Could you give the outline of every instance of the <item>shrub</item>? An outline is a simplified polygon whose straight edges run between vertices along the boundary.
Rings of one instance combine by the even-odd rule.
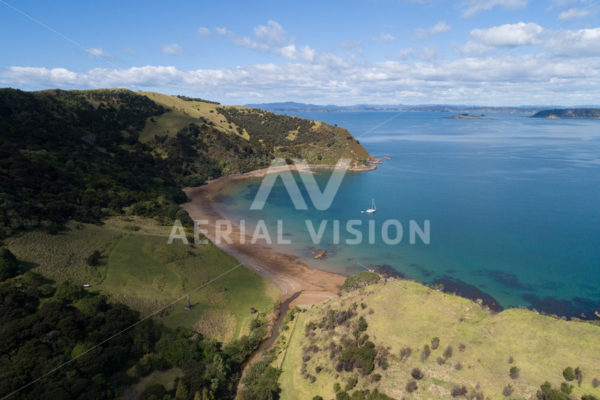
[[[577,381],[578,382],[578,386],[581,386],[582,381],[583,377],[583,374],[580,368],[578,367],[574,370],[574,374]]]
[[[581,400],[598,400],[598,398],[592,395],[583,395],[581,398]]]
[[[514,360],[513,356],[509,356],[508,363],[511,364],[515,361]]]
[[[464,352],[466,348],[466,345],[462,343],[460,343],[459,346],[459,350],[460,352]]]
[[[322,396],[317,395],[315,396],[314,396],[312,400],[324,400]]]
[[[354,388],[358,382],[358,379],[355,377],[351,377],[347,379],[347,382],[344,389],[347,391],[348,391]]]
[[[575,378],[575,374],[572,368],[570,367],[568,367],[563,370],[563,376],[565,380],[569,381],[573,381]]]
[[[517,379],[519,376],[520,370],[516,366],[512,366],[509,371],[509,376],[513,379]]]
[[[462,364],[459,362],[458,361],[455,365],[455,369],[459,371],[462,369]]]
[[[363,332],[367,330],[368,324],[362,315],[359,317],[358,326],[358,330],[361,332]]]
[[[440,341],[441,340],[437,337],[436,337],[432,339],[431,343],[431,347],[434,351],[435,350],[439,347]]]
[[[83,297],[85,292],[82,288],[78,285],[73,284],[68,281],[64,281],[60,286],[58,286],[54,294],[54,298],[61,301],[66,302],[71,302],[78,299]]]
[[[423,372],[418,368],[413,368],[411,372],[411,375],[414,379],[419,380],[423,378],[424,376]]]
[[[562,393],[570,394],[572,391],[573,387],[574,386],[562,381],[560,389]]]
[[[452,397],[465,396],[467,393],[467,388],[464,386],[454,386],[451,391],[451,393]]]
[[[347,392],[343,391],[341,391],[336,393],[336,400],[351,400],[350,397]]]
[[[418,388],[416,381],[412,380],[408,382],[405,388],[408,393],[411,393],[417,390]]]
[[[371,376],[372,381],[375,382],[379,382],[382,378],[381,374],[376,373]]]
[[[448,346],[444,352],[443,356],[447,359],[451,358],[453,354],[453,350],[452,346]]]
[[[86,261],[89,266],[98,266],[100,262],[101,257],[101,253],[97,250],[95,250],[92,254],[87,257]]]
[[[11,251],[5,248],[0,248],[0,281],[13,277],[18,273],[19,268],[19,264],[17,259]]]
[[[509,397],[514,391],[514,390],[511,385],[508,385],[503,388],[503,392],[502,392],[505,397]]]
[[[341,386],[338,382],[334,383],[333,388],[334,392],[336,392],[336,393],[340,391],[341,390]]]
[[[422,351],[421,356],[421,361],[423,362],[427,360],[431,353],[431,351],[428,345],[425,345]]]
[[[437,357],[436,362],[437,360],[438,365],[443,365],[445,363],[445,359],[442,357]]]
[[[552,388],[550,382],[546,382],[540,386],[540,390],[537,393],[537,400],[570,400],[570,397],[566,394],[558,390]]]
[[[400,354],[400,361],[404,361],[411,355],[412,351],[413,350],[409,347],[405,347],[401,349]]]
[[[592,385],[595,389],[596,388],[600,386],[600,380],[598,378],[594,378],[592,381]]]

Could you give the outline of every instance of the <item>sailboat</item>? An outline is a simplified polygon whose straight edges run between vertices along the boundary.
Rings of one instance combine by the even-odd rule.
[[[372,201],[371,208],[370,208],[366,210],[365,209],[365,213],[370,214],[372,214],[376,212],[376,208],[374,199],[372,199]]]

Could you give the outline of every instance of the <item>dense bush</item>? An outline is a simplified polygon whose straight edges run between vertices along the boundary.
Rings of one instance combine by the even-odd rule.
[[[380,279],[379,275],[375,273],[367,271],[362,271],[356,275],[347,278],[341,288],[341,290],[352,290],[372,284],[376,282]]]
[[[8,249],[4,248],[0,248],[0,281],[1,281],[14,276],[17,275],[19,269],[19,265],[18,261],[14,255]]]

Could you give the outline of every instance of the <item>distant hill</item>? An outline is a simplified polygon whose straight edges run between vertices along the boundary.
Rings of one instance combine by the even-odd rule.
[[[531,117],[535,118],[556,119],[600,119],[600,108],[570,108],[568,109],[557,109],[543,110],[538,112]]]
[[[250,104],[246,106],[276,112],[288,113],[293,112],[370,112],[374,111],[403,112],[447,112],[462,113],[466,112],[477,113],[532,113],[548,107],[540,106],[491,107],[485,106],[449,105],[419,105],[387,104],[360,104],[347,106],[329,105],[320,105],[291,102],[280,102],[276,103]]]
[[[32,92],[10,89],[0,89],[0,221],[0,238],[22,229],[39,228],[54,232],[70,219],[95,223],[108,216],[122,213],[156,218],[163,222],[189,218],[177,205],[187,199],[181,187],[199,185],[209,178],[248,171],[268,166],[273,158],[303,158],[313,164],[335,163],[340,157],[351,158],[356,165],[366,162],[370,155],[347,130],[323,123],[244,107],[222,106],[215,102],[148,92],[134,92],[122,89],[75,91],[51,90]]]

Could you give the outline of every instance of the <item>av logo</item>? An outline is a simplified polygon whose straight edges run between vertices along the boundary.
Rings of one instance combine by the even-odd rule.
[[[294,205],[297,210],[307,210],[308,207],[292,174],[292,167],[286,163],[285,159],[274,159],[271,164],[251,205],[250,210],[262,210],[271,191],[278,177],[281,177],[283,183]],[[314,176],[310,173],[300,173],[300,177],[305,187],[314,206],[318,210],[327,210],[331,205],[348,168],[350,164],[350,159],[340,159],[336,165],[323,192],[320,189]],[[294,166],[296,170],[301,171],[310,172],[310,167],[304,160],[294,159]]]

